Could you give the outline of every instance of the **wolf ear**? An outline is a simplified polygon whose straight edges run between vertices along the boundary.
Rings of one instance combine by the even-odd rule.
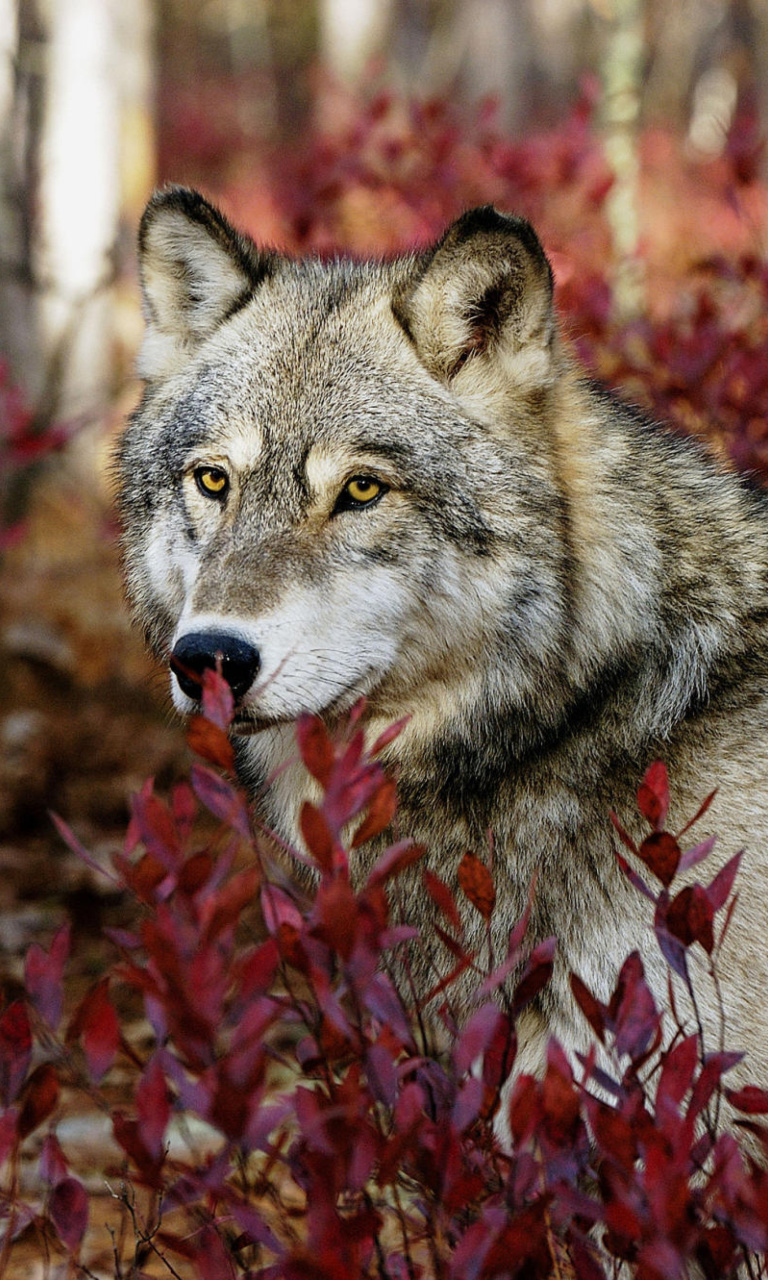
[[[199,342],[250,297],[255,287],[272,270],[274,255],[260,252],[250,239],[236,232],[221,213],[196,191],[173,186],[154,195],[145,210],[139,229],[139,264],[146,325],[145,339],[138,357],[139,375],[148,379],[161,378],[180,368]]]
[[[530,391],[546,382],[551,370],[556,327],[552,302],[553,285],[551,268],[533,228],[524,219],[503,215],[489,205],[468,212],[453,223],[434,247],[418,257],[410,274],[395,288],[393,311],[429,372],[449,385],[465,370],[460,386],[467,389],[492,374],[495,386],[501,373],[502,381]]]

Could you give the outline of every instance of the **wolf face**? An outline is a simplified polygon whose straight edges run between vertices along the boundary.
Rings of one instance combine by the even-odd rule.
[[[438,700],[479,681],[478,651],[496,646],[517,700],[526,700],[568,625],[561,602],[563,552],[546,533],[560,500],[532,430],[554,385],[560,359],[551,312],[551,277],[542,250],[528,225],[484,209],[464,217],[429,254],[390,264],[296,262],[261,253],[239,238],[200,197],[176,190],[155,198],[144,217],[141,239],[147,334],[139,365],[148,390],[122,445],[120,461],[130,591],[155,651],[171,660],[173,700],[186,713],[199,695],[200,671],[220,657],[237,699],[237,728],[245,732],[310,711],[335,715],[364,695],[383,712],[399,713],[415,691]],[[499,408],[514,398],[514,430],[498,430]]]

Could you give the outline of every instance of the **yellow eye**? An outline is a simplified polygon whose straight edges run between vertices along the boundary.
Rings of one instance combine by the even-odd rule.
[[[203,496],[220,499],[226,496],[229,486],[229,478],[224,470],[214,467],[200,467],[195,470],[194,475],[197,486]]]
[[[349,481],[343,491],[343,496],[354,505],[365,505],[370,503],[380,496],[384,490],[384,486],[372,477],[368,476],[356,476]]]

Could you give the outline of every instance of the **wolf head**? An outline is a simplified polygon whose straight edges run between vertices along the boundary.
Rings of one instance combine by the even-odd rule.
[[[562,583],[567,571],[566,540],[551,534],[564,515],[542,417],[549,417],[563,363],[553,315],[551,270],[530,224],[486,207],[464,214],[429,250],[389,262],[297,260],[257,248],[196,192],[174,188],[154,196],[140,226],[140,261],[147,335],[138,361],[146,392],[121,442],[118,461],[128,590],[151,645],[172,666],[173,699],[181,712],[194,709],[203,669],[220,661],[237,699],[237,723],[243,732],[292,719],[305,710],[334,716],[364,696],[385,715],[437,707],[461,688],[493,695],[494,670],[504,669],[504,695],[527,703],[557,665],[567,627]]]

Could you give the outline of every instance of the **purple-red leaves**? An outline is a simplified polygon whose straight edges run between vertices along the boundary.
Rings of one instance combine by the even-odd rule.
[[[463,857],[458,868],[458,882],[467,898],[486,920],[490,919],[495,903],[495,888],[491,874],[487,866],[474,854],[468,851]]]
[[[639,953],[633,952],[627,959],[622,967],[615,993],[609,1005],[609,1013],[616,1039],[616,1049],[619,1054],[627,1053],[634,1059],[640,1058],[649,1046],[657,1031],[660,1019],[653,997],[645,981],[644,969]]]
[[[143,1073],[136,1091],[136,1111],[142,1142],[146,1151],[153,1160],[160,1161],[163,1155],[164,1138],[170,1116],[170,1102],[165,1078],[157,1056],[150,1060]]]
[[[334,746],[322,721],[316,716],[302,715],[297,722],[297,741],[302,761],[309,772],[323,787],[328,788],[336,759]]]
[[[649,767],[638,789],[637,800],[640,811],[652,827],[657,831],[662,831],[669,806],[669,787],[666,766],[660,761],[655,761]]]
[[[57,1029],[61,1017],[63,997],[63,974],[70,947],[70,927],[66,923],[56,932],[48,952],[34,942],[28,951],[25,963],[25,984],[26,990],[36,1009],[52,1029]]]
[[[366,889],[370,890],[383,884],[422,858],[426,851],[424,846],[415,844],[409,838],[391,846],[383,853],[373,868],[368,878]]]
[[[48,1198],[48,1213],[59,1237],[67,1249],[72,1253],[76,1252],[80,1245],[87,1227],[89,1215],[89,1204],[87,1194],[81,1182],[76,1177],[68,1176],[63,1178],[54,1185]]]
[[[573,995],[579,1007],[600,1041],[604,1042],[606,1007],[597,1000],[583,981],[577,974],[571,973],[570,978],[570,984]]]
[[[187,730],[187,740],[192,751],[197,755],[230,772],[234,771],[234,751],[230,740],[226,731],[204,716],[197,715],[190,718]]]
[[[113,1132],[118,1143],[135,1164],[141,1180],[154,1189],[159,1189],[163,1184],[163,1168],[166,1153],[164,1139],[170,1113],[170,1103],[165,1077],[156,1055],[150,1061],[144,1071],[136,1091],[136,1119],[127,1118],[121,1110],[113,1113]]]
[[[699,884],[683,888],[671,902],[666,913],[666,926],[669,932],[687,947],[697,940],[707,953],[711,954],[714,944],[714,908],[708,892]]]
[[[32,1038],[28,1012],[24,1000],[16,1000],[7,1007],[0,1018],[0,1101],[5,1108],[16,1098],[25,1079],[32,1052]]]
[[[726,1090],[726,1095],[733,1106],[746,1114],[768,1114],[768,1090],[749,1085],[737,1090]]]
[[[53,1064],[44,1062],[34,1070],[27,1080],[21,1099],[21,1108],[17,1124],[17,1132],[22,1139],[39,1127],[54,1111],[59,1101],[60,1088],[58,1074]]]
[[[351,847],[356,848],[379,835],[389,827],[394,817],[397,805],[396,786],[393,779],[383,778],[369,805],[367,815],[357,830],[352,840]]]
[[[80,1040],[92,1080],[97,1084],[112,1064],[120,1042],[120,1029],[117,1015],[109,998],[109,981],[105,978],[87,993],[73,1015],[67,1031],[67,1041]]]
[[[676,874],[681,858],[681,851],[675,838],[670,833],[658,830],[641,842],[636,854],[661,882],[666,888],[670,885]]]
[[[570,990],[599,1044],[570,1058],[555,1040],[540,1043],[540,1075],[511,1075],[522,1036],[520,1066],[533,1060],[527,1031],[549,1007],[542,993],[554,970],[556,939],[529,937],[536,886],[516,924],[500,918],[491,868],[468,852],[458,866],[459,899],[431,867],[411,873],[425,850],[406,839],[381,849],[395,815],[395,789],[365,747],[359,706],[344,737],[310,717],[301,722],[300,750],[318,788],[299,814],[301,832],[320,875],[300,889],[251,837],[247,804],[232,782],[197,764],[192,779],[198,798],[231,830],[190,852],[196,805],[189,787],[177,787],[168,806],[147,785],[136,799],[129,838],[114,865],[143,908],[137,933],[113,932],[125,959],[79,1001],[57,1058],[32,1071],[32,1030],[24,1003],[11,1004],[0,1019],[0,1159],[16,1160],[23,1139],[53,1119],[61,1085],[87,1066],[94,1090],[120,1047],[125,1070],[134,1071],[132,1108],[113,1112],[114,1138],[135,1169],[133,1178],[188,1221],[186,1230],[161,1224],[155,1240],[202,1276],[229,1279],[243,1268],[306,1280],[355,1280],[372,1272],[433,1280],[433,1254],[450,1280],[501,1280],[510,1270],[542,1280],[557,1268],[593,1280],[622,1260],[642,1280],[684,1273],[697,1263],[708,1278],[728,1274],[745,1250],[768,1240],[768,1177],[714,1129],[726,1094],[754,1141],[768,1151],[768,1093],[751,1085],[727,1092],[721,1081],[740,1055],[710,1051],[673,1016],[664,1028],[638,952],[628,957],[605,1004],[575,975]],[[674,969],[689,981],[687,952],[696,943],[717,964],[716,916],[731,909],[738,854],[707,885],[674,883],[705,861],[712,839],[687,850],[663,827],[670,801],[664,766],[651,766],[637,796],[652,833],[635,840],[614,820],[619,837],[650,873],[646,878],[623,861],[629,879],[653,904],[657,938]],[[78,1253],[87,1223],[87,1197],[53,1131],[45,1137],[40,1165],[49,1224],[70,1254]],[[67,931],[59,931],[48,953],[36,946],[27,957],[27,984],[49,1041],[60,1016]],[[197,743],[211,762],[229,768],[228,693],[213,676]],[[121,979],[140,994],[156,1043],[122,1035],[110,993]],[[172,1100],[181,1118],[198,1116],[214,1135],[212,1149],[166,1155]],[[407,912],[414,892],[435,909],[420,933],[390,908],[389,893]],[[253,940],[252,900],[260,899],[266,935]],[[590,1242],[595,1226],[606,1253],[598,1256]],[[32,1220],[33,1210],[22,1208],[14,1230]],[[274,1095],[275,1081],[291,1081],[284,1096]],[[234,871],[235,860],[252,854],[253,864]],[[500,1150],[494,1128],[509,1138]]]
[[[453,1051],[454,1066],[459,1074],[467,1073],[472,1065],[484,1052],[493,1039],[503,1017],[501,1010],[492,1003],[483,1006],[474,1013],[461,1033]]]
[[[193,765],[191,771],[191,779],[194,792],[203,805],[216,817],[242,837],[247,839],[250,835],[250,821],[247,804],[242,793],[211,770],[201,765]]]
[[[464,930],[454,897],[447,884],[426,866],[423,871],[423,883],[430,897],[455,931],[459,934]]]
[[[549,980],[552,974],[557,946],[556,938],[550,937],[538,944],[533,950],[527,960],[520,978],[516,985],[513,1000],[514,1014],[519,1014],[539,993]]]
[[[322,811],[310,802],[306,801],[302,806],[299,822],[301,832],[309,853],[313,856],[324,873],[329,874],[333,869],[336,862],[338,846],[328,826]]]
[[[203,718],[225,734],[234,718],[234,698],[229,684],[218,669],[209,668],[203,671],[202,690],[202,704]]]

